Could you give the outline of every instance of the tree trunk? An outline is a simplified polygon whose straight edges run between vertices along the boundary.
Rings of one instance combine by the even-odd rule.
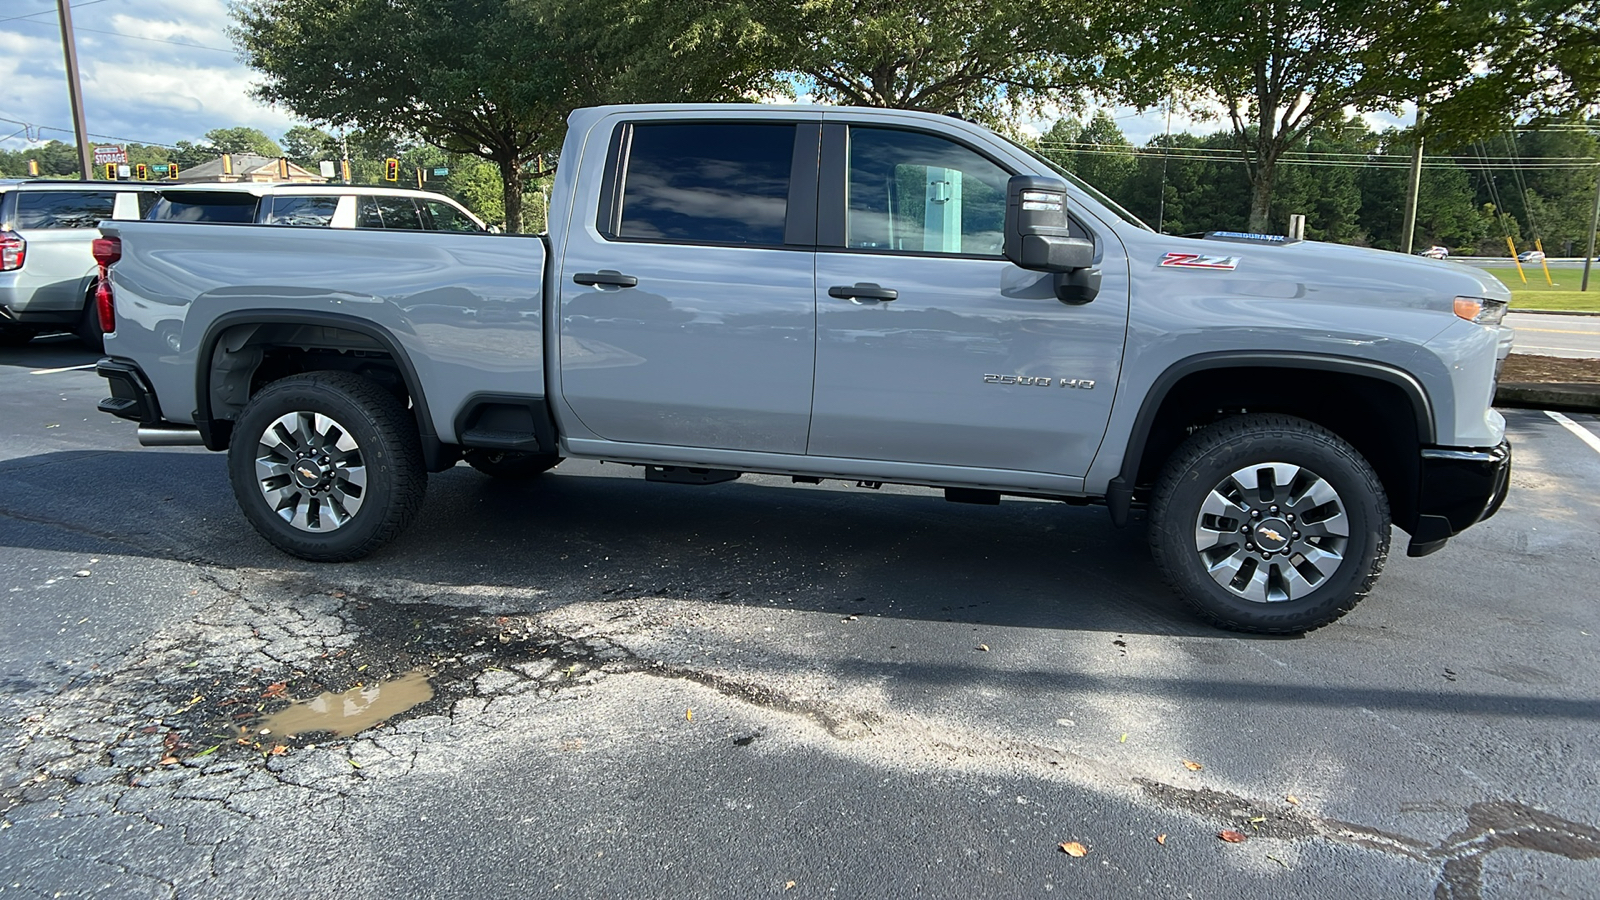
[[[1258,163],[1253,174],[1250,209],[1247,230],[1252,233],[1267,234],[1270,227],[1269,221],[1275,174],[1276,158],[1258,157]]]
[[[503,201],[506,220],[505,229],[507,233],[519,233],[522,229],[522,204],[524,181],[522,167],[517,160],[496,159],[503,183]]]

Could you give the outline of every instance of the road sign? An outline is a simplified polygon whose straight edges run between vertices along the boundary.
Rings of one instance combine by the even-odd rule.
[[[432,169],[432,175],[435,177],[444,177],[449,175],[450,171],[447,167],[436,167]]]
[[[103,165],[109,163],[125,164],[129,161],[126,150],[123,146],[109,145],[107,146],[95,146],[94,151],[94,162],[98,165]]]
[[[127,179],[132,177],[132,170],[130,166],[125,163],[120,164],[116,164],[117,177],[120,179]]]
[[[151,164],[150,169],[156,176],[163,176],[167,174],[169,168],[168,164]]]
[[[319,170],[321,177],[329,179],[334,178],[336,174],[335,165],[333,161],[329,160],[323,160],[319,162]]]

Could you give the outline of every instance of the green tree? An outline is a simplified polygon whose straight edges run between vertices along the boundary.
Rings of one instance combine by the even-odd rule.
[[[277,157],[284,154],[280,146],[259,129],[247,127],[215,128],[205,134],[206,148],[211,155],[230,154],[250,154],[266,157]]]
[[[1303,151],[1305,163],[1285,165],[1275,190],[1269,227],[1286,227],[1289,214],[1306,215],[1306,238],[1343,243],[1365,244],[1369,238],[1360,220],[1363,197],[1358,181],[1361,156],[1372,153],[1378,142],[1358,117],[1329,128],[1312,131],[1291,151]],[[1334,159],[1347,164],[1327,164]]]
[[[768,52],[775,67],[801,76],[802,85],[825,101],[859,106],[905,108],[958,115],[995,124],[1047,101],[1059,100],[1063,89],[1087,86],[1093,81],[1093,58],[1098,51],[1072,5],[1056,0],[868,0],[757,0],[752,5],[757,26],[770,42]]]
[[[1405,101],[1429,97],[1460,82],[1482,48],[1479,26],[1486,17],[1485,0],[1470,0],[1465,6],[1443,3],[1371,3],[1366,0],[1144,0],[1109,10],[1110,27],[1123,34],[1126,51],[1108,60],[1107,85],[1133,103],[1148,106],[1166,99],[1178,88],[1202,99],[1219,98],[1251,184],[1248,229],[1260,232],[1268,228],[1280,159],[1314,131],[1342,123],[1348,111],[1396,110]]]
[[[1126,183],[1138,165],[1132,146],[1110,115],[1105,110],[1098,110],[1077,135],[1078,148],[1073,172],[1114,199],[1119,199],[1123,194]]]
[[[246,0],[235,8],[235,36],[250,65],[267,76],[256,94],[315,122],[416,135],[446,152],[480,156],[498,167],[508,230],[520,230],[526,175],[535,158],[557,151],[567,115],[576,107],[606,102],[740,99],[773,86],[754,54],[759,42],[738,13],[710,0]]]
[[[282,141],[283,153],[297,164],[315,171],[318,163],[324,160],[341,160],[341,147],[337,138],[320,129],[306,126],[294,126],[285,133]]]

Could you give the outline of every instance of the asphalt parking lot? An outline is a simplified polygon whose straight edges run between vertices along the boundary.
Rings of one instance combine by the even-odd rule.
[[[132,425],[94,411],[105,390],[76,343],[51,338],[0,354],[0,896],[800,897],[1020,897],[1024,896],[1582,898],[1600,896],[1600,417],[1507,411],[1516,457],[1513,490],[1503,511],[1428,559],[1391,558],[1380,587],[1346,619],[1299,639],[1252,638],[1212,630],[1188,616],[1154,573],[1140,527],[1113,530],[1104,511],[1017,500],[993,508],[947,504],[927,490],[794,485],[764,476],[712,487],[648,484],[631,468],[570,462],[528,485],[496,484],[463,466],[431,478],[424,514],[396,544],[362,563],[316,566],[277,554],[237,513],[218,453],[136,447]],[[335,703],[372,703],[385,686],[415,704],[350,737],[273,730],[260,718],[299,698],[355,690]]]

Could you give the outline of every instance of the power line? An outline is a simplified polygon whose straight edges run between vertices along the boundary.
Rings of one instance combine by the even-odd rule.
[[[191,43],[131,35],[120,32],[74,26],[74,31],[115,36],[128,39],[159,43],[188,48],[233,54],[238,52],[233,49],[226,49]],[[54,23],[31,20],[25,20],[27,24],[36,24],[52,28],[56,27]]]
[[[157,146],[169,149],[177,149],[176,145],[159,142],[93,133],[88,133],[87,137],[95,137],[125,143],[139,144],[147,146]],[[0,122],[23,125],[25,130],[30,129],[41,132],[47,130],[60,132],[69,134],[73,133],[72,129],[63,128],[45,125],[39,125],[5,117],[0,117]],[[20,131],[2,140],[11,140]]]
[[[21,20],[30,20],[37,16],[48,15],[55,15],[57,11],[52,9],[47,9],[38,12],[4,18],[0,19],[0,23]],[[88,6],[106,2],[106,0],[85,0],[85,2],[71,4],[71,9],[76,10]]]

